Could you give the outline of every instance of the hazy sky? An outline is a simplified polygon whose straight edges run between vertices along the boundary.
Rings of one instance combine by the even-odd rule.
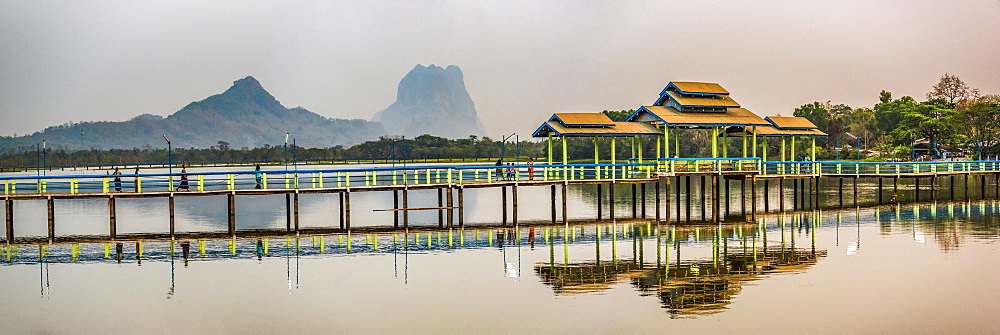
[[[1000,93],[1000,1],[608,1],[271,1],[1,1],[0,6],[0,135],[25,134],[70,121],[125,120],[144,112],[166,116],[190,103],[225,90],[236,80],[251,74],[287,107],[301,106],[327,117],[367,119],[394,101],[399,80],[417,64],[458,65],[465,74],[466,86],[490,135],[516,133],[526,138],[550,113],[628,109],[651,104],[668,81],[704,81],[721,83],[740,104],[760,115],[790,115],[795,107],[814,101],[830,101],[857,106],[872,106],[881,90],[921,98],[946,71],[985,93]]]

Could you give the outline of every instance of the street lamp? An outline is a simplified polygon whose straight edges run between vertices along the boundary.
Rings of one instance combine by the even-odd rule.
[[[288,144],[289,134],[291,133],[286,132],[286,135],[284,143],[284,158],[285,172],[287,175],[288,169],[287,148]]]
[[[501,154],[501,158],[500,156],[501,162],[505,157],[505,147],[506,141],[515,136],[516,136],[516,132],[512,134],[507,136],[503,136],[502,134],[502,141]]]
[[[47,160],[46,140],[43,140],[42,145],[42,164],[43,170],[42,174],[46,176],[47,167],[46,158]]]
[[[164,138],[168,145],[168,165],[169,173],[172,174],[172,149],[171,142],[168,137],[164,134],[163,133],[163,138]]]
[[[845,133],[845,134],[857,140],[857,145],[856,149],[858,152],[858,160],[860,163],[861,159],[860,139],[860,138],[850,133],[846,132]]]

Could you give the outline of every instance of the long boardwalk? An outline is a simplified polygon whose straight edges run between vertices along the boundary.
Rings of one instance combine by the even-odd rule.
[[[654,187],[655,219],[669,221],[671,216],[670,190],[676,191],[674,214],[680,217],[683,212],[690,221],[692,203],[701,203],[702,220],[708,221],[706,203],[712,204],[710,221],[717,222],[723,217],[720,199],[730,198],[728,183],[735,180],[741,182],[741,211],[751,218],[758,212],[758,186],[763,184],[764,212],[769,211],[769,182],[777,182],[781,197],[780,210],[785,210],[784,193],[786,188],[792,188],[797,209],[800,200],[806,209],[819,206],[819,179],[831,179],[839,181],[840,198],[843,205],[843,180],[853,180],[853,203],[857,203],[857,181],[863,178],[878,178],[880,204],[884,179],[891,179],[895,189],[900,178],[914,179],[918,195],[921,179],[928,179],[933,200],[939,178],[981,178],[979,194],[986,194],[986,177],[1000,178],[1000,161],[884,162],[843,162],[823,161],[765,162],[758,158],[664,158],[648,160],[632,160],[628,163],[608,164],[470,165],[431,165],[353,169],[307,170],[228,171],[146,174],[19,176],[0,177],[4,190],[7,243],[15,243],[14,203],[20,200],[47,200],[48,241],[58,238],[54,215],[55,200],[99,198],[109,199],[108,239],[117,240],[115,200],[121,198],[168,198],[170,218],[169,231],[161,233],[176,238],[174,219],[174,198],[191,196],[227,196],[228,230],[221,235],[255,234],[251,231],[238,229],[235,217],[237,196],[275,194],[286,194],[287,232],[299,232],[298,215],[299,194],[329,193],[338,194],[340,203],[339,224],[325,229],[332,232],[351,231],[351,194],[357,192],[393,192],[394,229],[409,229],[409,212],[416,210],[438,210],[440,227],[464,226],[464,189],[469,188],[500,188],[502,192],[502,225],[518,223],[518,188],[529,186],[550,187],[551,222],[567,221],[566,193],[568,185],[597,184],[598,220],[603,218],[606,205],[608,219],[615,219],[615,184],[632,184],[632,217],[639,217],[637,206],[641,209],[641,217],[646,217],[646,188],[650,183]],[[438,190],[437,206],[417,208],[409,205],[410,190]],[[700,178],[700,192],[692,189],[692,179]]]

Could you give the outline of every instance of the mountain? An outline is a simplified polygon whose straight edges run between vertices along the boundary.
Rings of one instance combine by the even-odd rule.
[[[451,138],[465,138],[471,135],[485,135],[484,128],[479,118],[473,102],[465,87],[462,71],[457,66],[451,65],[443,68],[433,65],[425,67],[419,64],[400,80],[397,92],[397,100],[391,105],[374,116],[372,121],[381,122],[389,134],[413,137],[425,134]]]
[[[300,147],[330,147],[338,145],[346,146],[377,139],[386,133],[384,128],[378,123],[357,119],[352,120],[327,118],[300,107],[286,108],[260,85],[255,78],[249,76],[237,81],[226,91],[197,102],[193,102],[166,118],[149,114],[143,114],[122,122],[84,122],[51,127],[31,135],[20,137],[0,137],[0,151],[10,151],[33,150],[36,143],[46,140],[50,148],[71,150],[95,148],[101,149],[155,147],[166,147],[162,134],[170,138],[174,147],[188,147],[207,148],[225,140],[233,148],[283,144],[286,132],[290,132]]]

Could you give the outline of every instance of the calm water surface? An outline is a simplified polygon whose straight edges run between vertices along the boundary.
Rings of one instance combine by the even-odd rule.
[[[1000,290],[995,289],[1000,264],[1000,202],[988,200],[891,205],[869,208],[761,215],[753,222],[660,225],[642,220],[544,225],[549,216],[547,187],[519,189],[521,217],[535,222],[518,228],[476,228],[475,223],[499,222],[499,189],[467,192],[467,220],[474,224],[464,229],[436,230],[436,211],[410,217],[423,230],[379,235],[358,234],[190,241],[111,244],[93,243],[4,248],[0,271],[0,317],[4,333],[90,333],[117,332],[170,333],[264,332],[549,333],[667,332],[814,333],[984,333],[999,330]],[[101,200],[57,200],[57,232],[62,235],[106,233],[106,203]],[[178,226],[180,231],[216,231],[226,229],[225,199],[178,198]],[[119,232],[161,231],[166,225],[166,200],[119,200]],[[238,227],[284,228],[283,196],[238,199]],[[351,199],[355,225],[391,225],[392,215],[368,210],[391,207],[391,197],[360,193]],[[303,226],[332,226],[336,221],[336,202],[333,196],[303,196]],[[16,206],[18,236],[45,235],[45,202],[22,202]],[[570,215],[575,221],[596,216],[593,187],[570,188]],[[619,189],[619,217],[631,215],[627,185]],[[425,197],[411,196],[412,206],[436,206],[436,192],[428,191]]]

